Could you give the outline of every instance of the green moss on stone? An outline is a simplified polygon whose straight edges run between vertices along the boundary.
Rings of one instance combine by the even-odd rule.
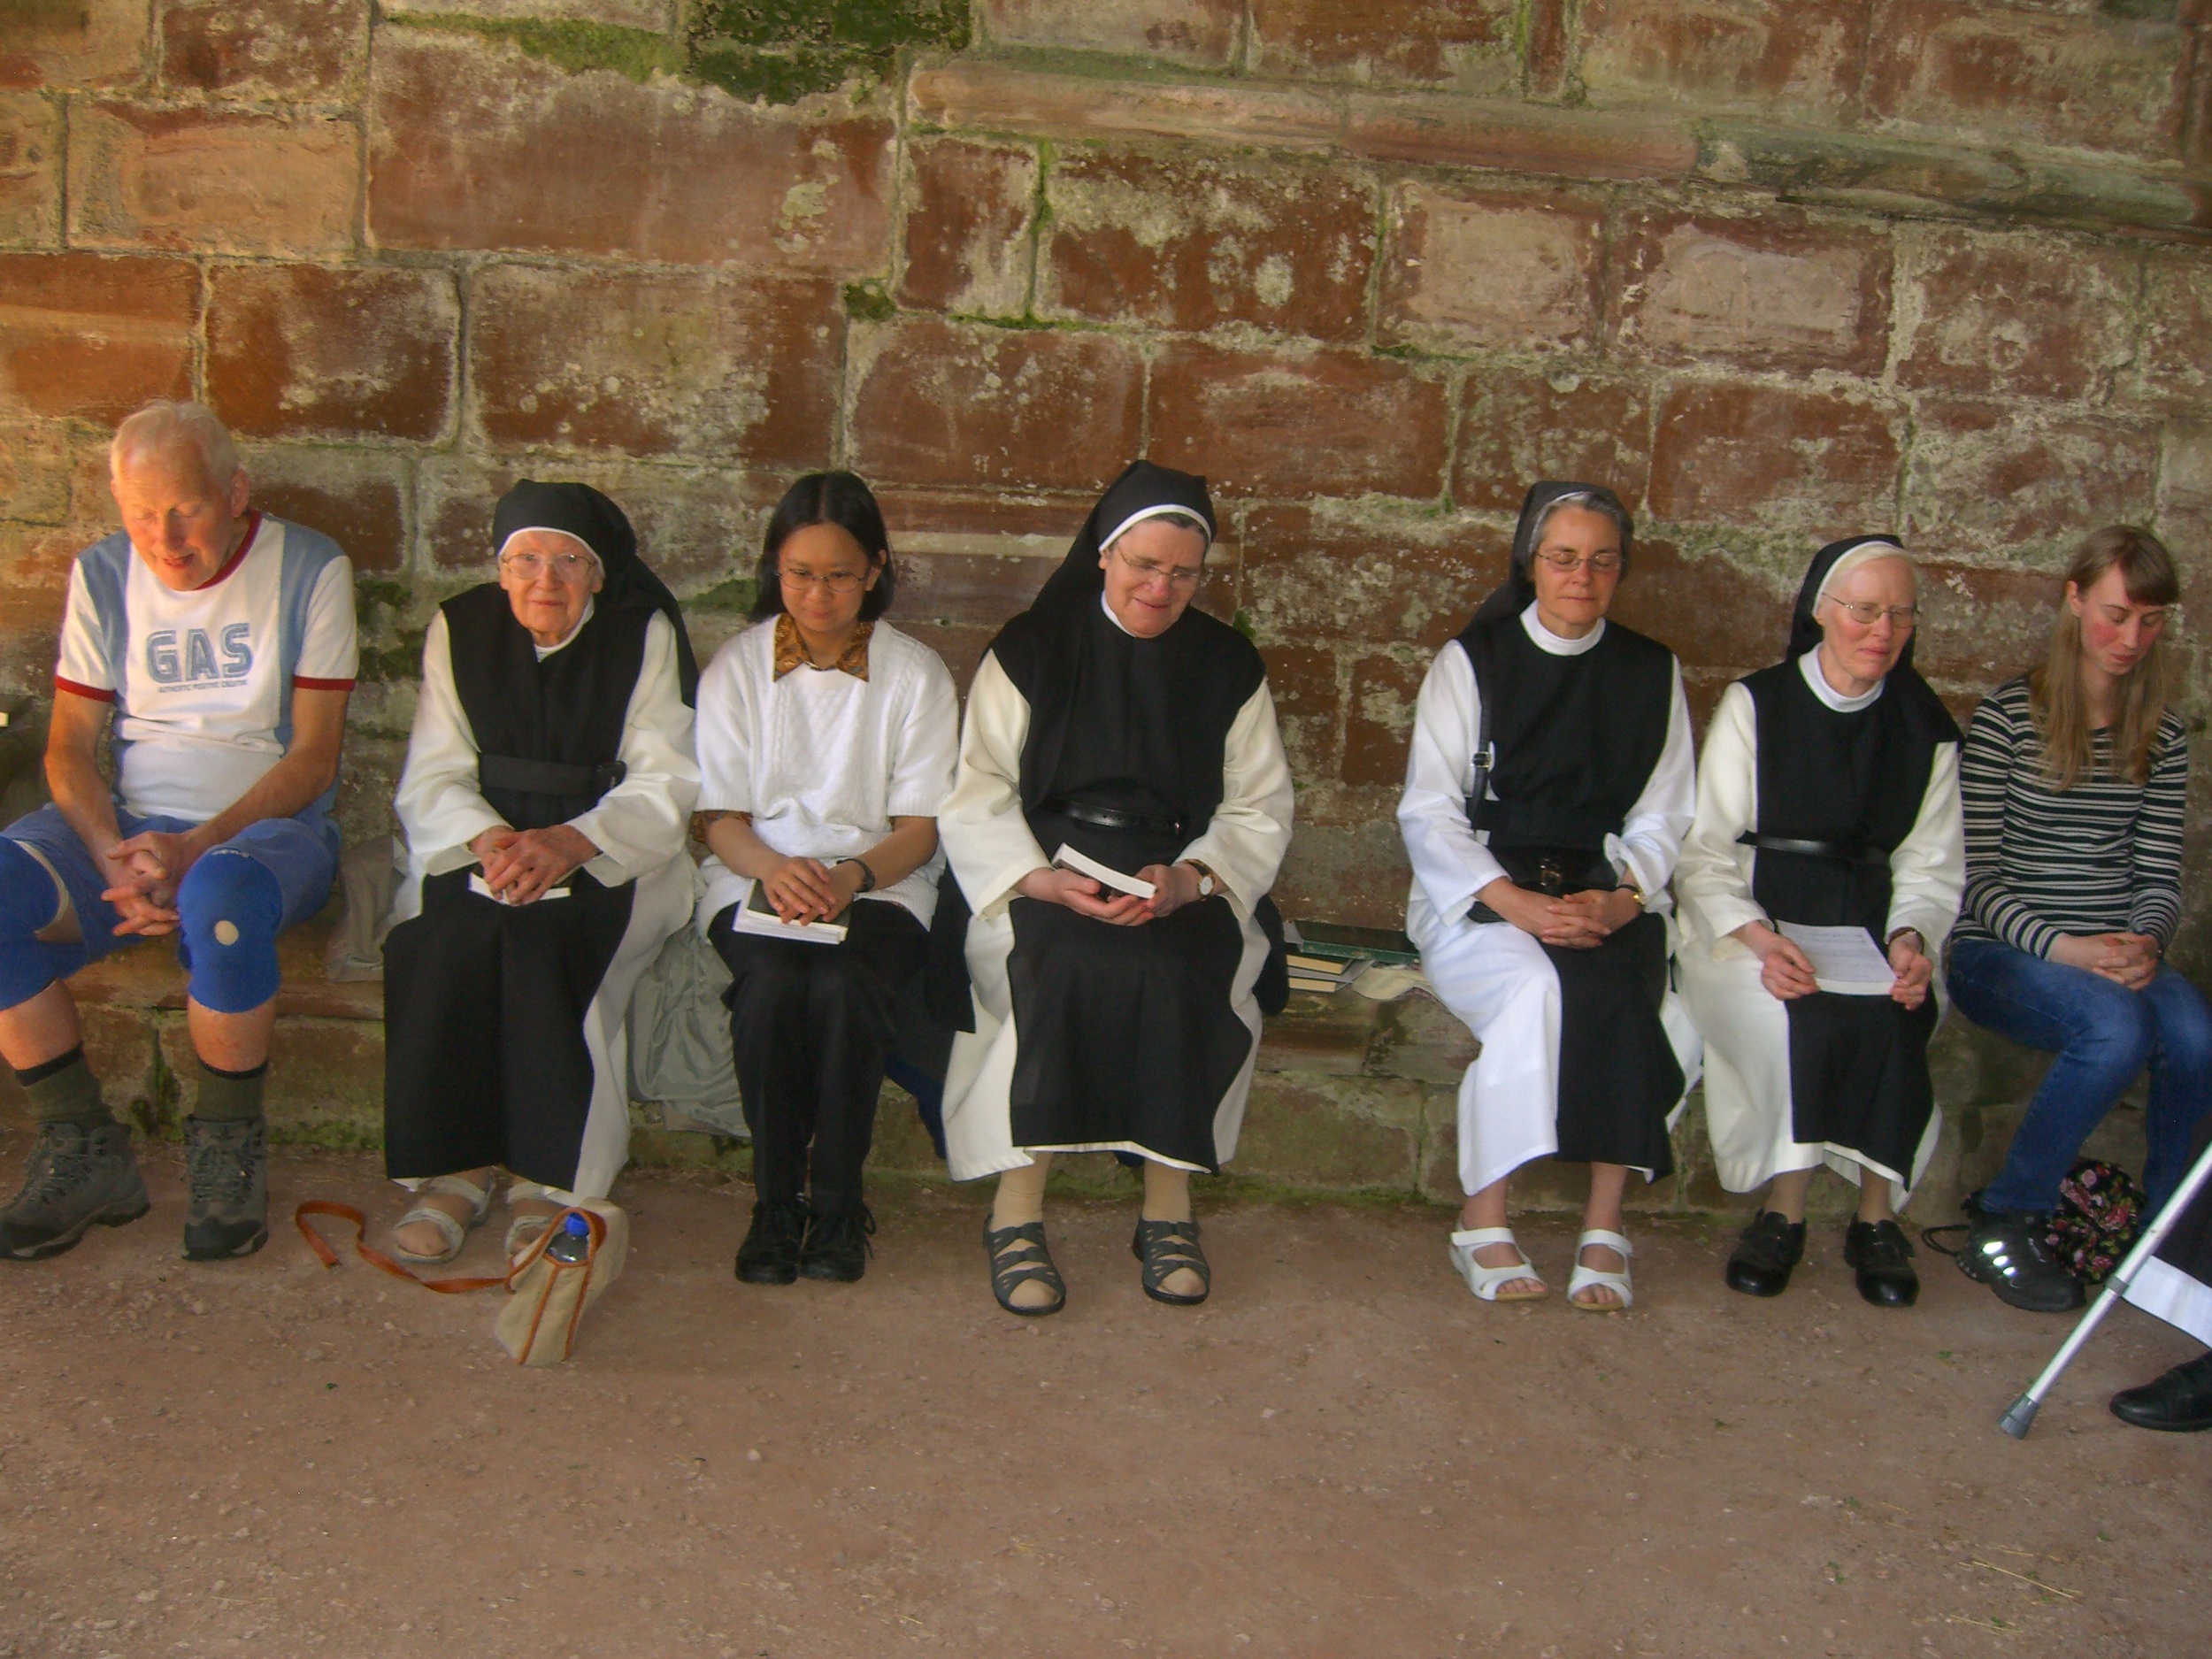
[[[380,684],[412,680],[419,675],[427,626],[400,630],[396,643],[387,646],[364,648],[359,651],[356,679],[364,683]]]
[[[970,36],[970,0],[706,0],[695,10],[693,31],[697,39],[718,38],[755,47],[844,46],[888,50],[902,45],[964,47]]]
[[[757,584],[753,578],[748,576],[730,579],[681,602],[686,611],[714,613],[749,613],[757,595]]]
[[[684,55],[677,42],[657,32],[582,20],[487,18],[454,14],[413,12],[385,15],[386,25],[473,35],[512,44],[523,51],[572,73],[596,69],[612,70],[642,84],[657,73],[679,75],[685,68]]]
[[[891,54],[836,49],[762,49],[710,40],[693,45],[686,77],[748,101],[786,105],[809,96],[833,91],[853,78],[880,79],[894,66]]]
[[[896,314],[896,305],[879,281],[870,280],[846,285],[843,301],[849,316],[855,320],[881,323],[890,320]]]

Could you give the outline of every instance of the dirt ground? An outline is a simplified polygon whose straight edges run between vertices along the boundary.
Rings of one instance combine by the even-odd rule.
[[[1856,1301],[1835,1238],[1822,1236],[1786,1300],[1755,1303],[1720,1284],[1726,1229],[1642,1227],[1635,1310],[1612,1317],[1475,1304],[1446,1268],[1444,1211],[1237,1203],[1204,1213],[1217,1294],[1194,1312],[1141,1298],[1121,1205],[1063,1204],[1054,1234],[1071,1304],[1056,1319],[1018,1323],[989,1302],[978,1236],[982,1191],[884,1187],[876,1262],[857,1286],[741,1287],[729,1267],[750,1192],[659,1175],[626,1181],[637,1250],[562,1370],[514,1368],[488,1336],[495,1296],[434,1297],[358,1263],[326,1272],[288,1225],[296,1198],[349,1199],[387,1220],[396,1208],[367,1158],[280,1154],[273,1185],[286,1223],[259,1256],[219,1267],[182,1263],[177,1154],[150,1156],[154,1213],[49,1263],[0,1268],[0,1655],[1645,1655],[2175,1656],[2206,1653],[2212,1620],[2212,1440],[2130,1431],[2105,1413],[2106,1395],[2191,1354],[2185,1338],[2124,1309],[2063,1381],[2024,1445],[2000,1435],[1993,1418],[2050,1353],[2068,1322],[2008,1311],[1936,1258],[1918,1310],[1883,1315]],[[1556,1286],[1571,1229],[1542,1223],[1523,1234]],[[0,1179],[12,1191],[27,1135],[0,1144]],[[488,1227],[463,1266],[489,1270],[497,1234]]]

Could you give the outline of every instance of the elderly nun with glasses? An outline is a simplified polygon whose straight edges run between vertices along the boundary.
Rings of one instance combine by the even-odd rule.
[[[1917,603],[1915,569],[1901,545],[1883,535],[1833,542],[1815,557],[1797,600],[1786,659],[1728,687],[1707,733],[1696,811],[1677,875],[1684,938],[1679,957],[1684,998],[1706,1042],[1706,1112],[1719,1177],[1728,1190],[1766,1194],[1726,1267],[1726,1283],[1752,1296],[1779,1295],[1805,1250],[1807,1193],[1823,1164],[1860,1188],[1843,1250],[1863,1298],[1878,1307],[1910,1307],[1918,1294],[1911,1247],[1894,1217],[1932,1152],[1938,1131],[1926,1049],[1939,1013],[1931,989],[1935,959],[1957,916],[1965,879],[1957,725],[1911,664]]]
[[[1631,1171],[1652,1181],[1672,1171],[1669,1129],[1697,1068],[1697,1039],[1668,987],[1668,883],[1694,804],[1692,741],[1679,665],[1667,648],[1607,618],[1631,554],[1632,518],[1612,490],[1578,482],[1540,482],[1528,492],[1517,528],[1509,578],[1437,657],[1420,692],[1400,823],[1414,873],[1407,923],[1434,992],[1482,1043],[1457,1097],[1460,1176],[1467,1198],[1449,1254],[1470,1290],[1483,1301],[1533,1301],[1549,1291],[1508,1226],[1508,1178],[1522,1164],[1547,1156],[1590,1164],[1590,1190],[1567,1298],[1584,1311],[1617,1312],[1633,1297],[1621,1206]]]
[[[1046,1316],[1066,1301],[1043,1227],[1046,1177],[1056,1152],[1113,1151],[1142,1161],[1145,1195],[1133,1244],[1146,1294],[1172,1305],[1203,1302],[1211,1280],[1190,1205],[1189,1174],[1215,1171],[1234,1154],[1258,1041],[1268,895],[1290,839],[1294,790],[1261,658],[1244,636],[1193,605],[1217,524],[1203,479],[1138,461],[1107,490],[1032,607],[1005,626],[981,662],[971,692],[956,784],[940,822],[968,918],[961,956],[972,995],[953,1049],[943,1115],[953,1178],[1000,1177],[985,1236],[995,1299],[1012,1314]]]
[[[387,1171],[415,1192],[394,1234],[395,1254],[418,1263],[450,1260],[489,1210],[495,1172],[510,1172],[508,1255],[521,1253],[564,1207],[598,1204],[626,1162],[628,1141],[626,1011],[638,977],[691,914],[694,873],[684,842],[699,779],[692,742],[696,666],[675,599],[639,556],[631,523],[611,499],[582,484],[521,481],[497,503],[493,530],[500,577],[446,601],[426,634],[422,690],[395,804],[409,856],[386,949]]]

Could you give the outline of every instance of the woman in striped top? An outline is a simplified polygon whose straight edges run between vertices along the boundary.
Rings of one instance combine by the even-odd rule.
[[[1972,719],[1962,762],[1968,872],[1964,913],[1954,937],[1947,985],[1961,1012],[1999,1034],[2058,1055],[2023,1119],[1998,1178],[1968,1202],[1970,1237],[1960,1264],[2013,1306],[2061,1312],[2080,1305],[2083,1287],[2042,1246],[2043,1222],[2083,1141],[2147,1064],[2150,1075],[2145,1182],[2154,1208],[2178,1184],[2193,1131],[2212,1102],[2212,1010],[2192,984],[2162,959],[2177,924],[2187,761],[2185,729],[2168,706],[2173,680],[2160,636],[2180,591],[2170,556],[2147,533],[2116,526],[2091,535],[2072,563],[2045,664],[1992,693]]]

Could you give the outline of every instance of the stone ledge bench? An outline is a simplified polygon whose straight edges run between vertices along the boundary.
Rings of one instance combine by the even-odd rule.
[[[1243,1191],[1459,1202],[1455,1130],[1458,1079],[1478,1050],[1463,1027],[1425,995],[1379,1003],[1352,993],[1294,995],[1285,1014],[1267,1023],[1233,1178]],[[381,983],[328,980],[324,960],[342,910],[335,902],[280,941],[284,979],[272,1050],[269,1118],[279,1141],[370,1150],[380,1145],[383,1045]],[[185,979],[169,946],[154,942],[97,963],[69,981],[82,1010],[87,1051],[113,1103],[150,1135],[175,1136],[194,1097],[196,1071],[185,1025]],[[1913,1218],[1927,1225],[1955,1218],[1959,1196],[1993,1176],[2046,1060],[1952,1018],[1939,1031],[1932,1058],[1945,1124],[1937,1156],[1912,1205]],[[1640,1213],[1720,1216],[1742,1212],[1747,1202],[1719,1187],[1704,1132],[1701,1097],[1694,1094],[1674,1137],[1678,1174],[1648,1187],[1632,1182],[1630,1207]],[[640,1165],[709,1168],[738,1176],[749,1167],[742,1142],[668,1126],[657,1104],[633,1103],[633,1157]],[[942,1179],[943,1171],[905,1092],[887,1084],[871,1168],[910,1178]],[[1578,1210],[1583,1175],[1566,1166],[1540,1162],[1516,1180],[1516,1204],[1535,1210]],[[2090,1151],[2139,1169],[2143,1146],[2139,1104],[2116,1112],[2093,1141]],[[1107,1187],[1126,1179],[1099,1154],[1068,1161],[1071,1178]],[[1842,1182],[1816,1183],[1816,1213],[1839,1219],[1850,1207]],[[20,1112],[20,1091],[0,1070],[0,1089]]]

